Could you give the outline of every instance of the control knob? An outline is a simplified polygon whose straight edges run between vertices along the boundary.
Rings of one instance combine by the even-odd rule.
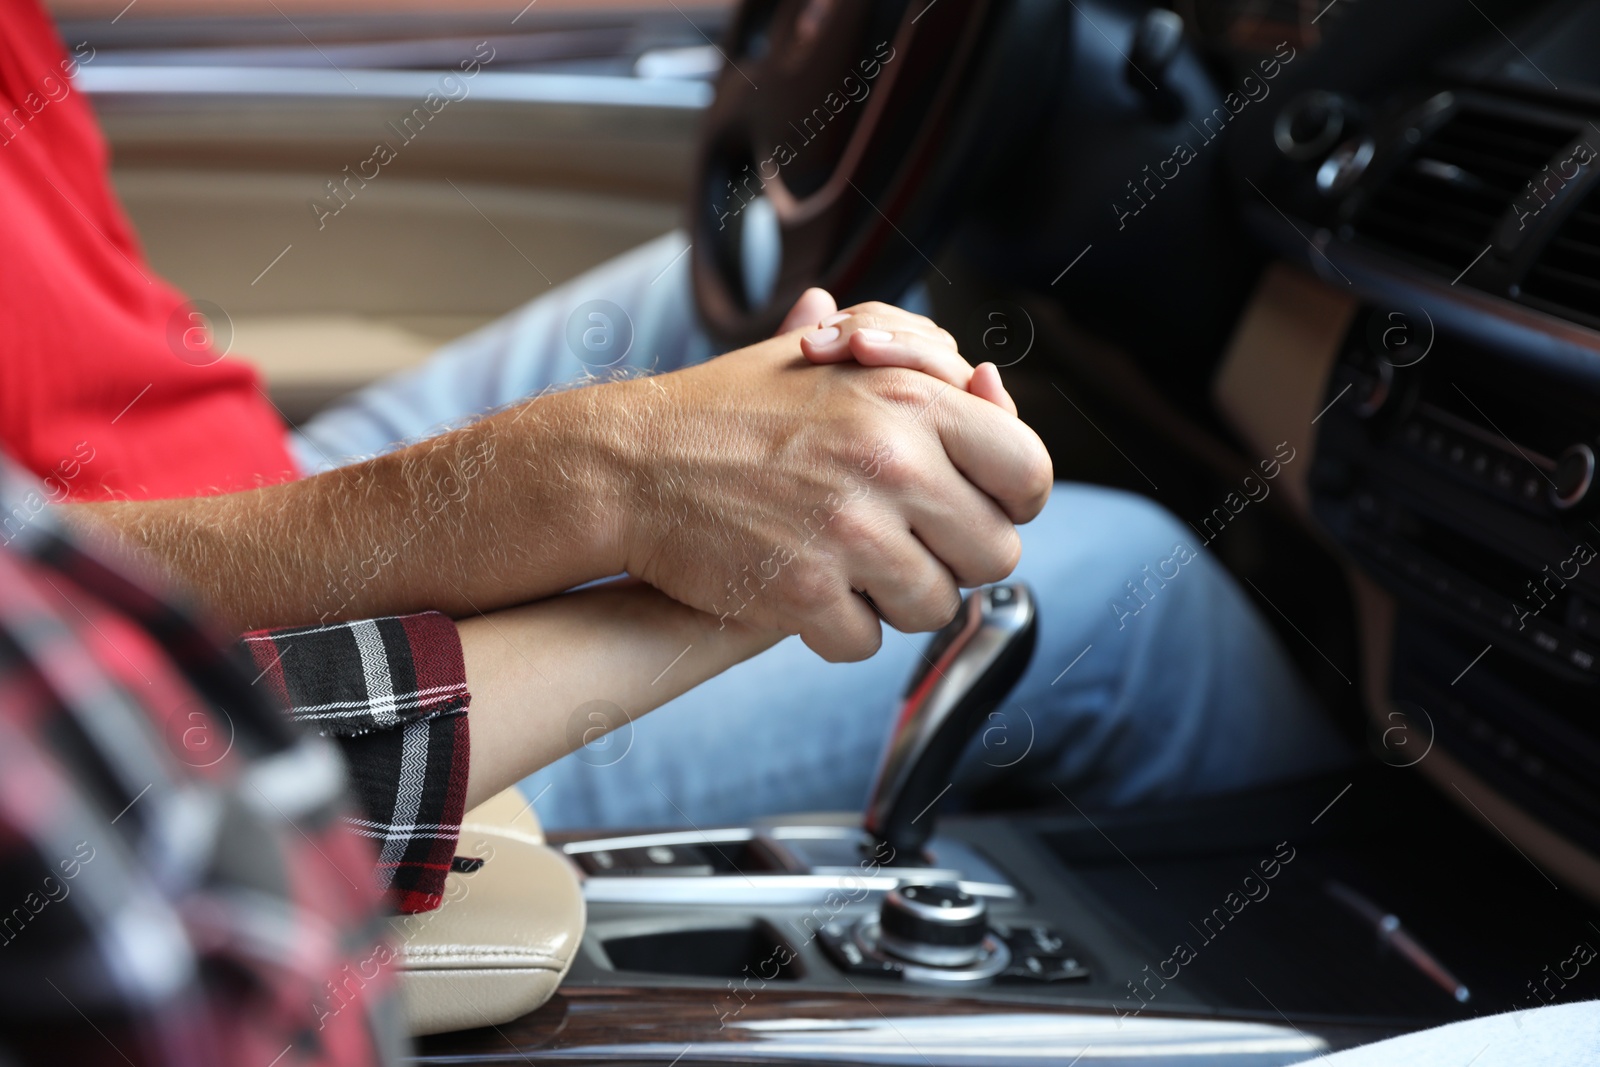
[[[1576,507],[1584,501],[1593,484],[1596,465],[1595,453],[1588,444],[1578,443],[1567,448],[1558,459],[1551,478],[1551,501],[1558,510],[1568,510]]]
[[[890,891],[884,899],[879,919],[879,943],[886,952],[911,962],[936,967],[966,967],[977,963],[984,956],[984,943],[988,933],[987,909],[983,899],[972,895],[953,885],[905,885]]]

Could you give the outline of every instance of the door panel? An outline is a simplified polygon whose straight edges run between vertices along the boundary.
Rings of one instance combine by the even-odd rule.
[[[723,18],[718,9],[570,13],[543,0],[537,21],[531,12],[512,30],[504,13],[425,17],[413,14],[282,16],[279,24],[255,15],[75,21],[62,26],[66,41],[89,40],[95,54],[79,73],[113,148],[113,179],[157,269],[227,323],[214,323],[219,339],[231,332],[230,352],[259,362],[279,403],[296,419],[339,392],[426,356],[437,344],[502,314],[568,278],[679,224],[700,114],[710,96],[705,53]]]

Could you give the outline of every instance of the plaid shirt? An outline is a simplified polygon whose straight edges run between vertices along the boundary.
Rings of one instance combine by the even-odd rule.
[[[465,806],[468,753],[467,687],[460,643],[454,622],[440,613],[430,613],[245,634],[243,644],[255,661],[259,679],[298,722],[339,742],[348,759],[352,784],[366,818],[349,819],[352,829],[378,844],[377,881],[401,912],[427,911],[440,905]]]
[[[0,909],[0,1063],[270,1065],[393,1063],[407,1051],[380,891],[412,910],[438,904],[464,804],[468,700],[454,624],[434,614],[247,635],[254,672],[185,614],[77,547],[28,498],[36,486],[0,458],[0,463]],[[338,741],[338,747],[292,725],[278,705]],[[358,818],[347,808],[346,762],[363,809]]]

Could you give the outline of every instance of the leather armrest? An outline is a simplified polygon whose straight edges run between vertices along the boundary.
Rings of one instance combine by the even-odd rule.
[[[584,902],[576,874],[563,855],[542,844],[542,833],[519,792],[511,789],[469,813],[463,825],[457,855],[484,860],[476,871],[448,875],[444,903],[434,911],[393,920],[401,946],[401,991],[411,1030],[417,1035],[502,1024],[538,1008],[553,994],[575,956],[585,925]]]
[[[512,786],[467,812],[463,819],[463,826],[489,830],[526,839],[529,843],[541,845],[545,842],[541,824],[531,802],[526,799],[518,788]]]

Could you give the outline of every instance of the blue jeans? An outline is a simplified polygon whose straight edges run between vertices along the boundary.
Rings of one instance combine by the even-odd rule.
[[[1016,577],[1031,584],[1039,597],[1039,642],[1033,662],[1008,701],[974,739],[960,766],[954,796],[992,787],[1048,799],[1063,793],[1082,806],[1123,805],[1236,790],[1328,770],[1350,758],[1267,627],[1222,568],[1182,523],[1141,496],[1061,482],[1042,515],[1022,529],[1023,555]],[[879,654],[861,663],[829,664],[791,639],[527,778],[522,786],[549,827],[706,826],[783,812],[861,809],[901,692],[928,638],[889,631]],[[714,349],[694,320],[684,236],[668,234],[547,293],[506,317],[445,347],[425,365],[370,386],[312,420],[292,444],[308,471],[337,464],[547,389],[576,385],[617,374],[670,371],[710,357]]]

